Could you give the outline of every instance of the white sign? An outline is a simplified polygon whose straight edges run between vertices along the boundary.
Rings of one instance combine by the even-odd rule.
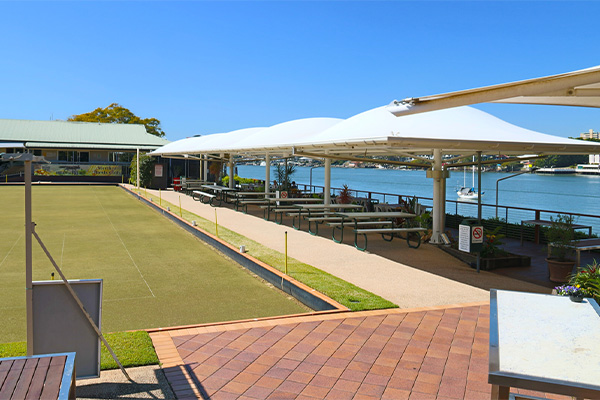
[[[468,225],[459,225],[459,240],[458,249],[461,251],[466,252],[470,252],[470,246],[471,240],[470,242],[471,234],[471,227]]]
[[[471,235],[472,235],[472,243],[483,243],[483,235],[484,237],[483,231],[483,227],[481,226],[476,226],[474,227],[473,227]]]
[[[159,164],[156,164],[155,167],[155,177],[162,177],[163,175],[163,165]]]
[[[286,191],[282,191],[281,194],[281,198],[288,198],[288,192]]]

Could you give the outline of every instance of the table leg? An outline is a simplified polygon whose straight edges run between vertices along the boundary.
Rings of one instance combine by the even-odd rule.
[[[507,400],[509,399],[510,387],[500,386],[496,385],[492,385],[491,398],[491,400]]]

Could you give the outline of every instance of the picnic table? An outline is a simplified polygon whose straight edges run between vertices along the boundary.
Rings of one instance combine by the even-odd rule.
[[[287,197],[283,198],[279,197],[266,199],[269,203],[263,206],[264,211],[263,212],[265,220],[270,220],[271,212],[275,212],[275,222],[281,225],[283,218],[283,213],[296,210],[293,204],[312,203],[321,203],[324,201],[321,199],[309,198],[291,198]],[[277,217],[278,213],[280,215],[280,219],[281,220],[277,221]]]
[[[600,249],[600,238],[592,238],[590,239],[584,239],[576,240],[571,242],[571,246],[576,253],[576,267],[581,267],[581,251],[587,251],[596,250]],[[551,255],[551,247],[555,244],[551,243],[548,243],[548,257],[552,256]]]
[[[492,399],[509,399],[510,387],[565,395],[580,398],[600,399],[600,347],[598,343],[600,328],[600,306],[592,299],[585,299],[580,303],[571,302],[569,297],[499,290],[492,289],[490,295],[489,365],[488,380],[492,387]]]
[[[222,202],[227,202],[227,196],[229,193],[236,192],[238,189],[217,185],[215,184],[211,185],[201,185],[201,188],[213,192],[211,193],[201,192],[197,192],[200,196],[208,194],[214,195],[219,204]]]
[[[407,245],[412,248],[417,248],[420,246],[421,238],[420,232],[426,231],[426,228],[416,227],[411,227],[404,223],[399,225],[396,220],[401,219],[405,221],[416,217],[415,214],[403,212],[353,212],[349,213],[335,213],[343,219],[338,223],[328,223],[334,228],[332,232],[332,239],[337,243],[341,243],[343,239],[344,226],[352,226],[354,234],[354,244],[356,248],[362,251],[366,250],[367,246],[367,233],[380,233],[385,241],[392,241],[394,237],[401,233],[406,234]],[[362,235],[364,239],[364,248],[358,244],[358,235]],[[335,236],[336,229],[341,231],[339,240]]]
[[[17,400],[30,399],[76,399],[75,368],[75,352],[67,353],[40,355],[26,357],[0,358],[0,399],[13,399]]]
[[[247,213],[247,205],[263,205],[268,204],[267,198],[277,194],[273,192],[256,191],[244,192],[234,192],[229,194],[233,196],[234,210],[239,211],[240,204],[243,208],[243,213]]]
[[[520,235],[521,245],[523,245],[523,228],[524,224],[534,225],[539,230],[538,226],[552,226],[553,222],[548,220],[535,219],[531,220],[521,220]],[[588,229],[588,236],[591,237],[592,235],[592,227],[587,225],[573,224],[572,226],[573,230],[580,229]],[[539,233],[536,233],[535,239],[535,243],[539,245]]]
[[[313,235],[318,234],[318,227],[320,223],[337,221],[341,221],[342,217],[335,215],[337,211],[362,209],[363,205],[351,204],[295,204],[294,207],[298,209],[287,214],[293,216],[292,225],[295,229],[299,230],[301,225],[301,220],[304,219],[308,222],[308,232]],[[316,229],[313,232],[311,225],[314,221]],[[298,219],[298,225],[295,224],[296,216]]]

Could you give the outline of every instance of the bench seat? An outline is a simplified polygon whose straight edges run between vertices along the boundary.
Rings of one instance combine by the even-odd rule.
[[[193,191],[192,194],[192,198],[196,200],[199,200],[201,203],[213,205],[213,202],[215,198],[217,198],[218,197],[214,194],[209,193],[200,191]],[[207,203],[206,201],[205,203],[204,199],[208,199]],[[198,199],[195,198],[198,197]]]

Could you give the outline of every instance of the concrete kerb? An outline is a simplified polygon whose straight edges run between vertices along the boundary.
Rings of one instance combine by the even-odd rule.
[[[139,194],[123,185],[118,185],[124,190],[153,209],[161,213],[166,217],[184,229],[224,254],[245,268],[284,292],[291,295],[299,301],[314,310],[319,311],[340,312],[349,311],[348,308],[321,293],[294,279],[263,262],[245,253],[240,253],[237,248],[210,233],[195,226],[174,213],[169,211],[141,196]]]

